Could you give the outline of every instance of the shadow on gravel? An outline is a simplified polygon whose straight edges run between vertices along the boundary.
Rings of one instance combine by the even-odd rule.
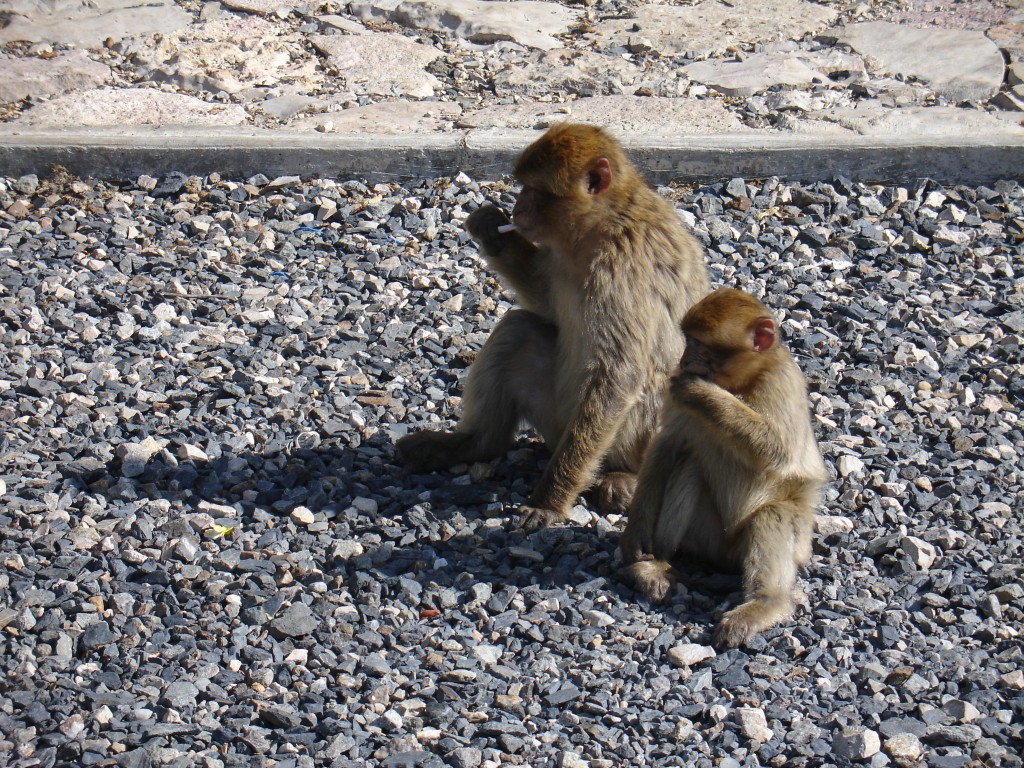
[[[724,601],[739,599],[739,575],[707,572],[697,566],[683,570],[680,591],[661,605],[650,604],[621,579],[617,551],[619,530],[602,520],[595,526],[565,525],[525,536],[514,527],[514,506],[523,502],[540,475],[546,456],[542,448],[519,451],[515,461],[498,461],[489,477],[466,484],[448,472],[409,473],[394,463],[392,447],[384,442],[357,447],[324,447],[267,453],[228,453],[206,460],[177,460],[168,448],[135,469],[116,458],[106,463],[89,458],[68,464],[66,475],[76,486],[123,506],[147,501],[170,504],[162,528],[165,541],[188,534],[194,516],[207,513],[215,524],[246,532],[241,550],[308,556],[328,579],[340,579],[348,585],[357,603],[367,599],[378,602],[383,583],[406,581],[464,592],[477,584],[490,586],[489,610],[504,611],[503,599],[521,591],[600,589],[616,607],[639,604],[676,622],[681,620],[710,629]],[[449,609],[435,589],[425,591],[419,609],[442,612]],[[290,513],[304,506],[316,517],[312,524],[293,523]],[[232,570],[247,568],[245,559],[223,564]],[[137,546],[153,546],[137,532]],[[417,590],[408,582],[402,588],[415,596]]]
[[[166,450],[151,459],[142,468],[130,469],[127,463],[117,458],[105,463],[94,459],[76,461],[68,466],[66,474],[83,488],[111,499],[130,501],[145,499],[179,502],[189,511],[198,511],[202,503],[239,507],[244,516],[259,508],[285,516],[298,505],[316,509],[337,505],[347,498],[375,496],[374,487],[402,484],[403,472],[378,450],[368,456],[365,448],[332,447],[289,451],[223,453],[215,458],[177,460]]]

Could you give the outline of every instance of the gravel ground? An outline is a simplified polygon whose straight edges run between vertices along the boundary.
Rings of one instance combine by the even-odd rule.
[[[665,190],[708,248],[714,281],[751,289],[774,307],[807,375],[822,449],[833,471],[798,617],[747,647],[716,655],[707,646],[716,618],[739,597],[736,577],[693,571],[667,606],[650,606],[617,580],[616,543],[622,523],[576,507],[572,524],[526,537],[507,529],[508,506],[524,502],[546,458],[527,434],[505,460],[434,474],[408,475],[394,462],[393,439],[416,425],[452,422],[466,365],[509,303],[459,224],[484,199],[510,203],[512,187],[458,177],[407,186],[257,177],[243,181],[171,177],[117,182],[25,178],[0,180],[0,764],[14,766],[498,766],[618,766],[1021,765],[1024,711],[1020,402],[1024,381],[1024,190],[1011,182],[987,188],[868,187],[843,180],[800,188],[773,180]]]

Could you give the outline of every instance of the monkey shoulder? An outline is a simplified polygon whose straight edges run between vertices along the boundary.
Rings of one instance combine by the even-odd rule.
[[[669,263],[689,266],[695,263],[704,266],[704,256],[703,249],[694,235],[683,223],[678,212],[672,204],[658,195],[659,205],[651,207],[651,217],[647,220],[646,233],[648,238],[662,247],[659,257]]]

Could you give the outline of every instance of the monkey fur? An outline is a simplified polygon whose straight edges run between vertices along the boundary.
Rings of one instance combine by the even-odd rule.
[[[402,459],[416,469],[434,469],[501,456],[524,423],[536,429],[553,454],[527,505],[520,508],[519,525],[528,532],[565,519],[579,495],[596,484],[599,506],[605,511],[625,511],[633,491],[637,472],[655,427],[665,386],[684,345],[680,322],[687,310],[709,290],[704,254],[671,205],[646,184],[616,141],[600,127],[564,123],[554,127],[525,149],[514,168],[522,187],[512,213],[513,231],[505,212],[488,204],[467,219],[467,228],[479,244],[486,261],[515,293],[519,307],[504,314],[469,369],[464,391],[461,418],[454,432],[420,431],[402,438],[396,446]]]
[[[797,568],[809,559],[814,515],[827,474],[811,425],[804,375],[778,338],[776,322],[767,309],[752,296],[734,289],[719,289],[692,308],[682,323],[688,341],[679,371],[670,383],[659,430],[645,458],[620,544],[629,579],[651,600],[664,600],[677,576],[672,560],[696,559],[743,574],[744,602],[724,615],[715,631],[715,643],[722,648],[745,644],[757,633],[781,622],[792,613]]]

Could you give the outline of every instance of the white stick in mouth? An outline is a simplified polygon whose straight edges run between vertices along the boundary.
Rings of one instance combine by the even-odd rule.
[[[502,234],[517,230],[516,224],[510,223],[507,224],[499,225],[497,228],[497,232]]]

